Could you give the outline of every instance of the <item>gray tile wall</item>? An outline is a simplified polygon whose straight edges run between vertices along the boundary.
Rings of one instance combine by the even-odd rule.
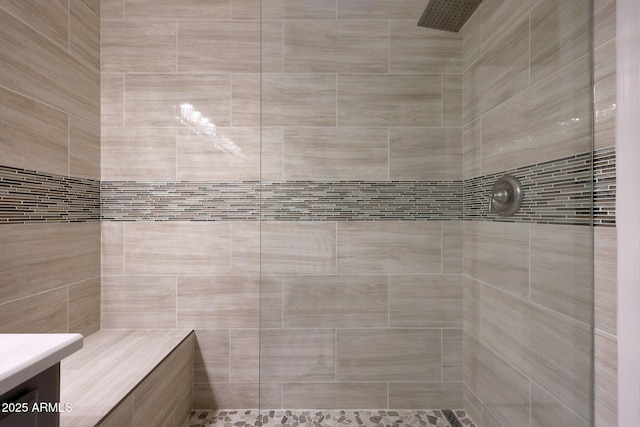
[[[586,95],[589,89],[584,31],[577,14],[546,0],[533,6],[521,2],[487,1],[459,36],[413,28],[424,4],[409,0],[388,2],[334,1],[264,1],[261,15],[250,0],[222,0],[207,5],[189,1],[178,10],[167,0],[102,0],[104,38],[102,72],[102,179],[116,201],[121,191],[130,191],[131,209],[110,211],[102,224],[103,273],[111,302],[103,303],[104,316],[114,325],[155,324],[154,314],[170,313],[162,322],[186,322],[198,330],[198,350],[194,395],[196,407],[250,407],[261,397],[264,407],[306,406],[312,397],[330,408],[345,402],[332,396],[351,396],[354,405],[401,407],[463,404],[475,411],[476,418],[503,424],[519,408],[482,398],[487,395],[469,381],[463,388],[463,363],[458,354],[467,332],[476,338],[496,370],[514,368],[528,380],[538,374],[535,364],[518,366],[518,356],[485,342],[481,328],[484,286],[504,301],[514,300],[579,327],[584,312],[580,277],[571,278],[567,293],[553,293],[544,237],[566,236],[567,247],[550,247],[571,262],[585,255],[572,249],[585,238],[578,229],[526,222],[510,224],[518,238],[505,237],[523,283],[512,283],[470,271],[492,271],[491,223],[479,214],[464,225],[446,209],[427,213],[428,222],[404,215],[386,226],[376,221],[353,223],[341,221],[370,213],[349,206],[351,194],[392,186],[393,202],[376,205],[374,219],[402,194],[397,180],[447,189],[507,171],[525,169],[576,156],[589,151],[589,104],[581,97],[557,96],[559,90]],[[192,194],[221,194],[216,184],[255,183],[262,178],[273,193],[269,220],[258,225],[249,206],[234,206],[235,194],[213,208],[190,205]],[[603,58],[597,70],[596,146],[604,151],[612,147],[611,72],[611,36],[596,24],[597,56]],[[558,408],[558,418],[585,417],[581,400],[566,402],[559,391],[581,374],[561,365],[558,384],[546,382],[530,392],[533,400]],[[350,362],[365,356],[351,350],[345,336],[370,337],[383,351],[392,343],[407,351],[387,356],[362,373]],[[612,226],[610,160],[603,162],[601,222]],[[435,330],[441,333],[439,360],[407,339],[406,329],[427,337]],[[403,370],[391,381],[380,372],[408,369],[430,376],[441,366],[439,380],[405,383]],[[215,126],[215,133],[186,117],[176,120],[186,99]],[[263,353],[266,370],[257,371],[259,329],[253,314],[260,298]],[[282,202],[303,187],[315,202],[290,205]],[[601,318],[610,325],[611,291],[601,291]],[[610,27],[611,1],[601,0],[595,16]],[[341,382],[343,375],[368,378],[369,393],[350,394],[362,380]],[[327,184],[346,190],[325,207]],[[247,309],[238,317],[225,312],[221,300]],[[411,308],[417,301],[431,302],[441,300],[436,311]],[[161,209],[137,208],[136,201],[157,200]],[[150,227],[120,220],[165,219]],[[209,46],[204,60],[201,37],[225,41]],[[568,217],[533,218],[537,222],[564,222]],[[117,309],[119,302],[132,302],[131,293],[138,295],[123,314]],[[495,73],[496,65],[506,60],[516,66]],[[370,291],[364,301],[354,299],[365,286]],[[464,307],[464,316],[451,313],[456,302]],[[546,36],[556,31],[560,43],[549,43]],[[553,301],[570,301],[565,310],[553,305]],[[142,35],[141,27],[155,31],[153,38]],[[532,408],[534,423],[546,419]],[[330,210],[342,203],[345,208],[338,216]],[[261,17],[261,40],[253,34]],[[320,44],[315,33],[333,36]],[[199,224],[192,216],[216,220]],[[268,378],[258,390],[258,374]],[[406,95],[414,97],[416,105],[407,104]]]
[[[615,0],[595,0],[595,109],[594,114],[596,154],[594,158],[595,301],[591,292],[591,237],[588,228],[571,225],[589,222],[589,154],[590,146],[589,65],[588,2],[566,5],[551,1],[516,2],[487,0],[463,28],[464,62],[464,178],[481,186],[487,176],[521,170],[535,162],[522,177],[523,182],[535,175],[545,176],[540,182],[553,187],[536,192],[542,215],[564,191],[578,208],[561,220],[554,211],[548,224],[485,222],[485,214],[465,216],[464,233],[464,403],[472,418],[491,426],[525,425],[616,425],[615,310],[615,156],[614,144],[615,90],[614,48],[615,44]],[[465,213],[483,212],[476,194],[465,186]],[[592,391],[590,381],[591,369],[595,370],[595,419],[591,421],[590,402]],[[595,368],[590,359],[593,338],[591,307],[595,305]],[[495,67],[500,59],[508,57],[512,67]],[[555,226],[577,213],[577,219]],[[548,166],[559,164],[575,158],[556,169]],[[519,45],[519,37],[530,40]]]
[[[100,136],[100,0],[50,1],[46,2],[7,0],[0,2],[0,55],[3,59],[0,75],[0,217],[0,295],[0,332],[11,333],[76,332],[90,334],[100,328],[100,227],[99,222]]]

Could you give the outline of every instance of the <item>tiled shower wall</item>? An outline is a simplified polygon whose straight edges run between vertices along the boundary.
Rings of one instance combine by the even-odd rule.
[[[462,191],[462,37],[415,26],[424,5],[422,1],[262,1],[262,23],[258,2],[249,0],[184,1],[146,0],[102,0],[102,162],[103,200],[106,216],[103,222],[103,328],[194,328],[198,332],[193,406],[204,408],[257,407],[261,380],[261,407],[370,408],[459,407],[462,403],[462,226],[460,205],[437,212],[410,211],[407,189],[434,187],[424,193],[435,201]],[[320,197],[338,188],[345,192],[391,192],[365,204],[341,201],[339,214],[331,215],[332,205],[288,204],[287,190]],[[273,214],[258,222],[258,198],[252,207],[242,203],[260,181],[260,197],[279,192]],[[183,115],[183,107],[199,111],[208,123]]]
[[[464,405],[473,419],[487,426],[536,425],[590,426],[591,312],[590,266],[591,246],[590,232],[578,215],[563,225],[541,223],[535,217],[514,223],[464,221]],[[515,2],[485,0],[463,29],[464,49],[463,97],[464,101],[464,179],[473,181],[490,174],[499,174],[528,165],[588,153],[591,148],[589,44],[589,2],[557,2],[548,0]],[[615,218],[609,210],[616,190],[604,181],[596,185],[595,273],[596,381],[595,425],[615,425]],[[595,102],[596,165],[610,164],[615,168],[614,133],[615,92],[615,1],[595,1]],[[567,171],[569,180],[554,181],[554,187],[581,180],[580,168],[557,169]],[[561,191],[558,187],[541,192],[543,199]]]
[[[100,228],[99,221],[100,135],[100,56],[99,49],[100,27],[100,0],[63,0],[41,1],[1,0],[0,8],[0,125],[0,253],[0,333],[77,332],[88,335],[100,328]]]

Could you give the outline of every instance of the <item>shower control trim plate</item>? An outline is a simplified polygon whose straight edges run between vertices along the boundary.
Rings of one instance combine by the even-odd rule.
[[[496,181],[491,191],[489,206],[489,214],[493,211],[497,213],[498,215],[506,217],[514,215],[521,205],[523,195],[521,185],[517,179],[511,175],[504,175]]]

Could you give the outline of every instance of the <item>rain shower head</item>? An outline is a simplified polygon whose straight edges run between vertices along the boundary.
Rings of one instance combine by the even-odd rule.
[[[479,5],[482,0],[430,0],[421,17],[418,22],[418,26],[443,30],[453,32],[458,32],[463,26]]]

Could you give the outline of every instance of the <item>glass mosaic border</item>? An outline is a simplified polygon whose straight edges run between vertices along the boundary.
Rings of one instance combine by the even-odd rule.
[[[277,221],[375,221],[460,220],[526,222],[553,224],[589,224],[591,215],[590,196],[591,188],[590,153],[586,153],[561,159],[460,181],[280,181],[196,182],[102,181],[48,174],[0,165],[0,223],[53,222],[78,222],[103,220],[122,221],[234,221],[250,220]],[[595,152],[593,183],[594,198],[593,217],[595,226],[615,226],[615,149],[611,147]],[[519,177],[524,189],[524,200],[520,211],[514,217],[504,218],[488,212],[488,195],[495,179],[506,173]]]
[[[55,175],[4,166],[0,166],[0,223],[53,222],[58,223],[100,221],[100,182],[96,180]]]

